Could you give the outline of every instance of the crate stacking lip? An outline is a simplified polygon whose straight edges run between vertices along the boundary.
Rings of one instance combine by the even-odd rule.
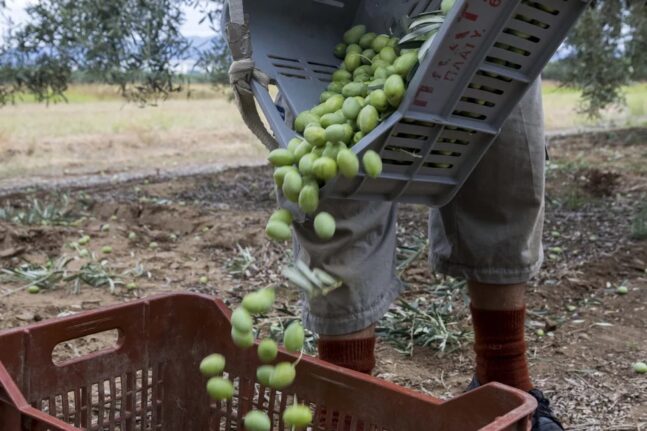
[[[0,431],[243,431],[242,417],[251,409],[266,410],[272,419],[272,431],[290,431],[281,418],[281,412],[296,398],[315,412],[314,424],[307,431],[492,431],[529,429],[531,416],[537,404],[530,394],[503,385],[491,383],[445,402],[376,378],[342,368],[305,356],[297,366],[297,378],[290,387],[282,391],[269,390],[255,381],[256,369],[260,364],[254,348],[240,350],[234,346],[230,336],[230,311],[221,301],[199,294],[177,293],[161,295],[38,323],[0,333]],[[235,392],[232,401],[210,402],[206,389],[206,378],[199,373],[199,364],[202,358],[213,352],[223,353],[227,360],[225,375],[234,382]],[[60,343],[114,329],[120,334],[115,346],[55,365],[52,357],[53,348]],[[295,361],[297,357],[281,349],[277,361]]]
[[[322,198],[329,197],[419,203],[437,207],[446,204],[458,191],[495,139],[506,119],[556,51],[587,4],[587,0],[457,0],[409,85],[406,96],[398,110],[351,149],[360,156],[369,149],[377,151],[384,161],[383,175],[373,180],[362,173],[355,179],[335,178],[322,189]],[[401,17],[439,8],[440,0],[244,0],[244,8],[248,12],[254,62],[276,83],[293,115],[308,109],[318,103],[319,95],[331,80],[331,75],[341,62],[331,52],[346,30],[356,23],[366,24],[369,31],[388,33]],[[280,145],[284,147],[297,134],[283,120],[267,91],[257,83],[252,83],[253,91]]]

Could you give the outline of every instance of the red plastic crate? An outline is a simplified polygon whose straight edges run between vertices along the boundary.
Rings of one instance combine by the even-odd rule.
[[[267,411],[273,419],[273,430],[289,430],[281,421],[280,413],[296,394],[299,401],[308,403],[316,413],[312,431],[411,431],[528,430],[536,402],[530,395],[503,385],[489,384],[448,401],[439,400],[375,378],[334,366],[310,357],[304,357],[297,367],[297,381],[283,393],[262,387],[254,379],[256,367],[260,365],[254,349],[240,350],[233,345],[230,338],[229,310],[222,302],[207,296],[183,293],[162,295],[32,325],[0,333],[0,431],[71,431],[75,430],[126,431],[136,430],[197,431],[242,430],[241,419],[252,407]],[[211,404],[205,389],[206,380],[199,372],[198,366],[203,357],[212,352],[222,352],[227,358],[226,373],[235,385],[236,391],[233,401]],[[51,355],[55,346],[66,341],[114,329],[120,333],[115,347],[55,365]],[[296,360],[295,356],[281,351],[277,360]],[[333,419],[333,412],[338,412],[344,420]]]

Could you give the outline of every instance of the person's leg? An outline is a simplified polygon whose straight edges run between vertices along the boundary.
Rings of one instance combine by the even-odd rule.
[[[469,283],[472,318],[475,333],[476,375],[480,383],[498,381],[527,391],[532,387],[528,374],[524,336],[525,302],[526,282],[538,271],[543,260],[541,237],[544,217],[544,183],[545,145],[540,81],[534,84],[506,122],[500,134],[452,202],[439,210],[432,210],[430,218],[431,262],[435,269],[442,273],[466,278]]]
[[[527,284],[492,285],[471,281],[468,284],[470,297],[472,306],[478,309],[494,311],[502,311],[517,310],[525,306],[525,295]]]
[[[325,200],[320,210],[330,212],[336,219],[337,226],[334,238],[322,243],[313,232],[311,219],[295,226],[295,256],[313,267],[320,268],[344,281],[344,285],[324,297],[315,298],[303,304],[303,319],[306,327],[319,335],[318,350],[320,359],[354,370],[370,374],[375,364],[374,350],[375,344],[374,325],[384,314],[403,288],[395,273],[396,227],[397,206],[389,203],[342,200]]]
[[[476,368],[475,375],[480,384],[492,382],[499,382],[528,392],[533,387],[529,376],[524,329],[525,315],[525,284],[491,285],[470,281],[469,286],[472,320],[475,336],[474,349],[476,353]]]
[[[430,261],[434,270],[444,274],[461,277],[470,281],[490,285],[505,285],[524,284],[537,273],[543,260],[543,253],[541,239],[544,218],[545,146],[541,97],[541,84],[536,82],[504,124],[501,132],[452,201],[442,208],[431,210],[429,224],[430,248]]]
[[[468,279],[471,299],[471,310],[475,336],[476,372],[470,388],[492,381],[498,381],[527,391],[538,400],[538,408],[533,416],[533,431],[557,431],[563,429],[551,411],[548,401],[539,390],[533,388],[528,371],[524,333],[526,282],[537,273],[544,258],[541,241],[544,213],[544,168],[546,152],[543,130],[543,118],[540,80],[533,85],[506,122],[499,136],[451,203],[439,210],[432,210],[430,216],[431,263],[437,272]]]
[[[330,363],[367,374],[371,374],[376,364],[375,355],[375,324],[372,325],[360,331],[347,334],[337,335],[320,335],[318,342],[318,348],[319,358]]]
[[[532,431],[563,431],[563,427],[551,409],[549,401],[540,390],[534,387],[529,374],[524,333],[526,284],[491,285],[475,282],[469,282],[472,318],[475,335],[476,368],[475,375],[470,385],[470,389],[489,382],[499,382],[528,392],[538,401],[538,407],[532,418]]]

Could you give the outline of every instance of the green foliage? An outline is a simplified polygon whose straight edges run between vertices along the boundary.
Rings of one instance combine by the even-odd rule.
[[[647,80],[647,55],[644,54],[647,52],[647,7],[645,2],[635,2],[628,11],[627,22],[629,29],[629,33],[627,39],[627,51],[630,62],[632,68],[631,73],[632,79],[638,81]]]
[[[115,271],[107,260],[98,260],[93,252],[87,256],[81,258],[64,255],[52,260],[48,260],[45,264],[38,264],[25,261],[21,264],[13,268],[0,268],[0,281],[9,280],[26,284],[3,295],[5,297],[21,290],[27,290],[32,286],[36,286],[42,289],[53,289],[59,286],[70,286],[73,293],[78,294],[83,284],[93,287],[108,287],[110,293],[115,293],[117,287],[126,285],[126,280],[145,276],[149,274],[139,262],[135,267],[119,273]],[[80,266],[74,265],[67,265],[80,260],[82,262]],[[77,245],[74,249],[77,253],[81,250]]]
[[[221,21],[223,14],[224,4],[224,0],[197,0],[196,6],[202,13],[204,17],[202,21],[207,20],[211,29],[216,36],[211,39],[209,48],[199,50],[199,59],[196,64],[196,68],[205,72],[210,77],[210,81],[215,85],[228,83],[228,70],[232,60],[228,47],[225,40],[223,25]]]
[[[409,302],[401,298],[395,306],[391,307],[381,320],[376,329],[377,334],[383,339],[394,345],[399,352],[412,357],[415,346],[432,347],[440,352],[444,352],[459,347],[473,338],[471,333],[457,328],[454,321],[448,320],[455,317],[437,304],[433,303],[429,304],[422,297]]]
[[[11,21],[5,16],[6,0],[0,0],[0,107],[9,101],[13,101],[13,97],[17,89],[14,80],[14,74],[8,64],[9,39],[11,38]]]
[[[547,80],[556,81],[562,83],[566,81],[570,73],[571,65],[569,60],[560,60],[558,61],[553,61],[547,64],[547,65],[542,72],[542,79]]]
[[[211,43],[211,47],[207,50],[201,52],[200,57],[196,65],[198,69],[204,70],[209,77],[210,82],[215,85],[228,83],[228,70],[232,60],[228,47],[224,39],[218,38],[214,38]]]
[[[0,207],[0,220],[7,221],[15,224],[32,225],[71,225],[83,215],[71,207],[68,195],[64,194],[60,194],[52,197],[46,200],[41,200],[34,198],[29,202],[23,204],[21,208],[17,208],[7,203],[2,207]]]
[[[78,73],[101,82],[117,85],[123,95],[132,100],[143,102],[180,90],[182,80],[177,78],[176,63],[189,57],[192,49],[200,49],[195,71],[206,72],[213,83],[227,82],[227,72],[231,59],[220,26],[224,0],[118,0],[99,2],[92,0],[41,0],[28,8],[29,22],[22,27],[8,26],[0,42],[0,105],[12,101],[17,93],[26,91],[35,94],[38,100],[47,101],[61,97],[71,79]],[[597,116],[606,106],[625,102],[621,88],[631,80],[647,79],[647,6],[644,0],[594,0],[570,35],[565,45],[568,58],[548,67],[544,76],[557,80],[582,91],[581,111],[592,117]],[[213,30],[214,37],[207,46],[193,47],[178,31],[184,19],[182,8],[188,6],[198,9]],[[5,0],[0,0],[0,21],[2,16]]]
[[[644,1],[628,0],[600,0],[591,2],[591,7],[585,12],[567,40],[566,47],[571,52],[566,60],[562,60],[560,79],[565,84],[582,90],[582,97],[580,111],[591,117],[598,117],[601,110],[611,105],[625,103],[622,88],[631,80],[645,76],[647,61],[643,53],[647,45],[647,30],[645,26],[647,15],[647,7]]]
[[[45,101],[61,98],[74,72],[82,72],[103,82],[118,86],[122,94],[130,100],[143,102],[181,90],[175,78],[177,63],[188,58],[190,44],[179,32],[184,19],[183,6],[193,4],[191,0],[156,0],[152,1],[118,0],[99,2],[92,0],[42,0],[27,8],[29,19],[28,23],[14,31],[6,40],[0,54],[0,103],[6,102],[9,96],[17,91],[27,91],[36,95],[38,100]]]

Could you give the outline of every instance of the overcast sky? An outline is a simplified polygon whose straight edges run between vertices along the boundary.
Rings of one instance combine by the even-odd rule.
[[[182,27],[182,31],[185,36],[196,36],[207,37],[213,35],[206,22],[201,25],[199,23],[201,16],[198,11],[192,8],[186,8],[186,21]],[[26,6],[36,2],[35,0],[7,0],[8,16],[16,23],[24,22],[27,18],[27,16],[24,10]]]

